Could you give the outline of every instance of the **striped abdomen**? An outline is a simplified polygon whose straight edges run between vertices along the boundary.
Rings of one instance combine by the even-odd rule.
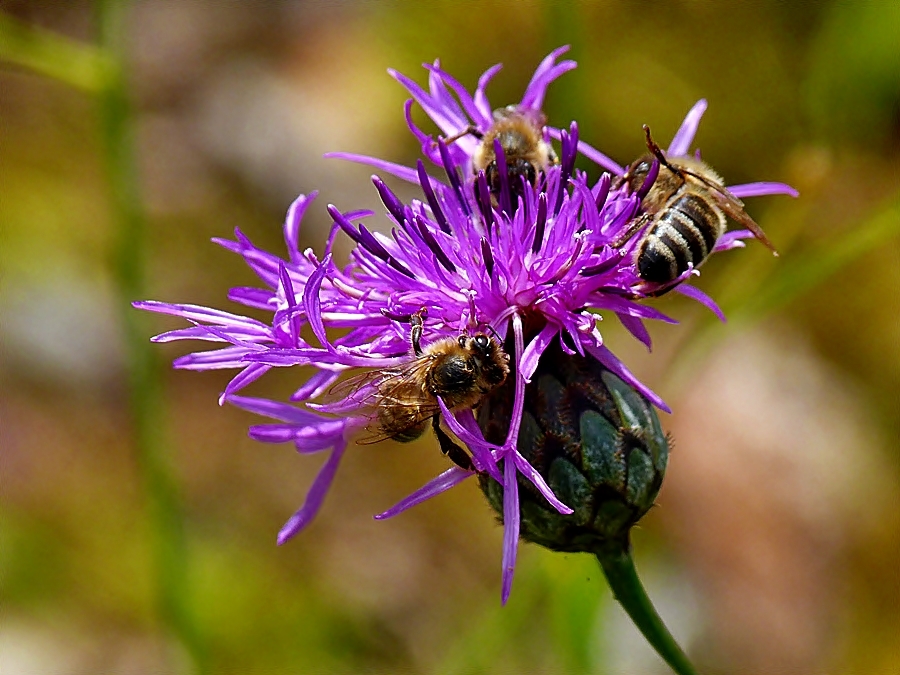
[[[655,216],[653,224],[641,243],[637,251],[636,263],[640,277],[649,282],[661,283],[672,281],[687,270],[690,262],[696,269],[711,252],[718,238],[726,226],[725,216],[720,209],[695,194],[688,193],[680,196],[669,203]]]

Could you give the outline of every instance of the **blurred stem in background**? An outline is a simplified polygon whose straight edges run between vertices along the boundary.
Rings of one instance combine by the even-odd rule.
[[[188,559],[183,531],[183,517],[167,447],[159,362],[147,337],[153,332],[142,314],[130,308],[132,300],[147,296],[144,287],[146,232],[134,158],[131,119],[123,67],[125,38],[123,25],[129,4],[123,0],[106,0],[97,3],[100,46],[87,45],[23,23],[0,13],[0,58],[95,95],[99,106],[100,129],[116,234],[113,256],[113,269],[126,348],[134,442],[147,501],[151,545],[154,557],[156,603],[164,624],[190,654],[192,670],[206,671],[206,656],[199,633],[191,618],[187,588]]]
[[[116,65],[113,58],[103,50],[29,25],[0,12],[0,59],[28,68],[42,75],[50,77],[76,88],[96,94],[108,88],[116,76]]]
[[[192,619],[188,581],[188,556],[183,527],[183,515],[168,448],[160,372],[161,366],[147,337],[152,332],[142,314],[131,309],[131,301],[146,296],[144,277],[148,234],[141,200],[134,152],[133,127],[125,74],[126,19],[130,3],[124,0],[100,0],[96,3],[100,45],[115,65],[114,75],[98,97],[102,141],[117,233],[113,263],[128,360],[131,411],[134,428],[134,440],[146,495],[155,567],[158,610],[167,628],[179,639],[190,654],[195,670],[206,671],[206,655],[199,632]]]

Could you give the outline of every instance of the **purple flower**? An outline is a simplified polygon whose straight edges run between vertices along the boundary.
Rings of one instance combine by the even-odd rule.
[[[439,168],[442,177],[430,176],[422,159],[414,169],[371,157],[337,152],[334,156],[362,162],[421,186],[423,198],[405,205],[377,175],[371,178],[385,207],[390,235],[361,223],[374,213],[327,207],[334,224],[321,256],[297,248],[300,221],[316,194],[299,197],[289,209],[284,228],[288,257],[284,259],[257,248],[237,229],[235,241],[215,241],[242,256],[263,282],[264,288],[233,288],[228,298],[242,305],[273,312],[271,324],[218,310],[153,302],[134,303],[138,308],[185,317],[193,326],[156,336],[155,341],[196,339],[220,343],[221,347],[176,359],[175,367],[203,370],[218,368],[240,369],[219,399],[278,421],[250,428],[250,436],[265,442],[293,442],[299,453],[331,451],[301,508],[278,533],[281,544],[307,526],[321,505],[353,433],[369,421],[353,394],[339,401],[314,402],[348,371],[397,367],[411,361],[409,316],[427,307],[423,339],[427,343],[477,330],[493,330],[512,350],[510,356],[515,395],[506,441],[498,446],[486,442],[470,409],[452,412],[439,400],[445,424],[470,449],[475,469],[504,485],[503,602],[510,593],[519,535],[518,471],[522,473],[559,513],[571,513],[516,448],[526,386],[546,348],[557,339],[565,353],[592,356],[661,409],[669,411],[661,399],[638,381],[604,344],[599,327],[602,314],[614,315],[639,341],[651,346],[644,319],[674,321],[644,303],[644,286],[633,263],[636,236],[622,245],[621,236],[639,213],[641,194],[631,193],[606,172],[594,182],[572,168],[579,152],[618,176],[624,168],[579,140],[575,122],[566,130],[544,127],[545,138],[561,141],[560,164],[549,167],[536,187],[526,183],[514,194],[504,178],[499,206],[490,202],[483,172],[474,177],[471,158],[479,140],[469,134],[448,145],[422,131],[412,122],[411,107],[416,101],[448,137],[471,125],[484,134],[494,121],[484,89],[500,66],[485,71],[473,95],[436,64],[429,66],[429,91],[402,75],[390,72],[411,94],[405,117],[427,160]],[[311,366],[317,370],[285,403],[239,396],[236,392],[274,367]],[[517,107],[538,117],[548,85],[576,63],[556,60],[567,48],[555,50],[540,64]],[[376,518],[389,518],[456,485],[474,473],[454,466]],[[706,104],[703,100],[693,107],[667,150],[670,157],[687,154]],[[783,184],[759,183],[729,188],[736,197],[795,192]],[[341,232],[357,243],[347,265],[336,265],[331,253],[334,240]],[[750,232],[738,231],[721,236],[715,251],[741,246]],[[712,299],[683,282],[677,289],[721,314]],[[326,329],[346,329],[344,336],[330,340]],[[307,324],[315,339],[310,344],[300,334]],[[498,165],[503,178],[502,149],[498,147]]]

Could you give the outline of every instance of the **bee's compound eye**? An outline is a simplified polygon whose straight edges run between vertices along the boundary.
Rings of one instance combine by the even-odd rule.
[[[467,344],[468,339],[466,335],[460,335],[458,339],[458,343],[460,347],[465,348]]]
[[[484,350],[489,346],[489,339],[486,335],[482,334],[478,334],[474,339],[475,344],[479,349]]]
[[[524,160],[520,160],[520,169],[521,175],[524,175],[528,183],[534,186],[537,180],[537,176],[534,165]]]

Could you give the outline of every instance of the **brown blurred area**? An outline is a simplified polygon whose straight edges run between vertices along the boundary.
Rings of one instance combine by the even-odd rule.
[[[505,63],[488,92],[496,106],[517,100],[539,60],[554,47],[568,43],[579,67],[549,87],[546,106],[552,124],[578,120],[583,138],[623,164],[642,151],[641,124],[650,123],[658,140],[671,137],[688,108],[701,96],[711,103],[695,144],[730,183],[777,179],[797,186],[802,196],[750,199],[747,206],[782,252],[774,260],[758,245],[713,258],[698,285],[737,313],[763,281],[792,263],[844,242],[897,197],[900,183],[900,50],[877,59],[885,28],[900,22],[892,3],[565,3],[172,2],[133,1],[128,18],[129,71],[142,199],[150,230],[148,298],[243,311],[225,299],[229,287],[257,283],[240,259],[208,241],[240,229],[258,245],[281,254],[283,213],[298,193],[321,193],[304,221],[300,245],[321,251],[330,225],[324,205],[381,211],[366,167],[321,158],[329,150],[353,151],[412,165],[419,151],[401,116],[406,92],[385,72],[389,66],[424,83],[422,64],[436,59],[469,88],[487,66]],[[651,327],[656,346],[650,355],[606,320],[607,342],[675,411],[663,421],[675,438],[669,473],[655,509],[636,534],[638,568],[650,569],[649,589],[703,673],[900,673],[900,452],[900,249],[896,236],[868,249],[812,288],[751,319],[720,325],[698,306],[667,296],[655,304],[684,323]],[[432,439],[349,451],[322,511],[311,527],[282,548],[274,546],[277,530],[301,503],[321,460],[249,440],[246,426],[262,421],[216,401],[230,374],[172,371],[167,363],[191,348],[178,343],[158,346],[164,376],[167,447],[182,504],[189,565],[186,593],[214,672],[580,672],[668,672],[633,639],[609,640],[624,629],[590,564],[523,546],[511,602],[499,609],[501,528],[474,484],[467,483],[390,521],[371,519],[448,466]],[[84,93],[3,62],[0,68],[0,318],[2,453],[0,668],[4,675],[191,672],[191,656],[159,619],[148,503],[133,442],[122,338],[111,259],[116,240],[95,101]],[[90,2],[4,1],[0,11],[72,38],[93,43],[98,31]],[[596,596],[587,661],[573,661],[567,641],[548,627],[564,594]],[[285,399],[306,374],[282,369],[253,384],[248,395]],[[154,316],[155,333],[182,324]],[[390,183],[404,199],[417,194],[396,179]]]

